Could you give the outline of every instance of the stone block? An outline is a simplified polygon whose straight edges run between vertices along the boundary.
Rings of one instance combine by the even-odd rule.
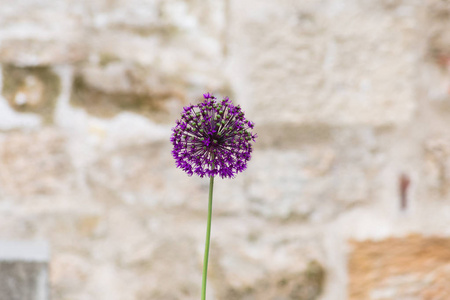
[[[344,6],[327,1],[327,4],[310,1],[295,3],[289,0],[278,2],[253,0],[249,1],[231,1],[231,13],[229,30],[230,42],[229,56],[230,60],[230,80],[238,98],[248,110],[255,122],[300,124],[363,125],[380,126],[403,123],[410,120],[415,109],[415,85],[416,71],[414,66],[420,55],[417,45],[420,38],[416,17],[418,9],[414,3],[403,2],[393,11],[375,1],[347,1]],[[369,9],[372,13],[367,15]]]
[[[350,300],[366,299],[371,300],[420,299],[448,299],[450,295],[450,287],[448,283],[450,279],[450,239],[442,237],[431,237],[416,235],[412,235],[402,238],[392,238],[376,241],[363,241],[353,242],[348,264],[349,278],[348,292]]]
[[[2,75],[3,81],[2,90],[2,94],[15,111],[23,113],[34,113],[40,115],[45,123],[51,122],[53,118],[53,114],[56,101],[60,91],[60,81],[58,76],[48,67],[20,67],[12,65],[4,65],[2,69]]]
[[[48,269],[49,251],[48,246],[45,242],[0,241],[0,300],[49,300],[48,274]]]

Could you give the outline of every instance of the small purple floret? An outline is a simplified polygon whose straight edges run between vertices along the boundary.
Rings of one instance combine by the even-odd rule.
[[[228,96],[219,102],[210,92],[202,95],[206,99],[201,104],[184,107],[180,120],[176,121],[176,126],[172,129],[173,133],[170,139],[173,145],[172,154],[176,161],[176,166],[182,169],[190,176],[195,173],[201,177],[219,175],[223,178],[228,177],[233,177],[238,173],[244,171],[251,156],[252,148],[252,143],[258,136],[250,131],[254,128],[254,123],[245,119],[244,113],[239,106],[234,106]]]

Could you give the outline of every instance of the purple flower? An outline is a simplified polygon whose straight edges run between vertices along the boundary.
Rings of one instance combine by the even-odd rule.
[[[228,177],[234,177],[237,173],[245,170],[247,163],[250,159],[252,150],[252,144],[257,136],[250,131],[254,128],[254,123],[245,119],[244,113],[239,106],[235,106],[227,97],[219,101],[209,93],[203,94],[205,99],[201,104],[184,107],[180,120],[176,121],[176,126],[172,129],[173,133],[170,139],[173,145],[172,154],[176,161],[176,166],[186,172],[190,177],[194,172],[201,177],[219,175],[223,178]]]

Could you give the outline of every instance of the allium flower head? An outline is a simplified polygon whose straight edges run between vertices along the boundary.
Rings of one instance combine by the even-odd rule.
[[[235,106],[228,97],[218,102],[210,93],[203,94],[205,99],[202,103],[185,107],[181,115],[181,119],[176,122],[171,139],[173,146],[172,154],[176,161],[176,165],[191,176],[194,172],[201,177],[219,175],[223,178],[228,177],[234,177],[236,173],[241,172],[246,169],[247,162],[251,159],[252,144],[257,136],[250,131],[254,128],[254,124],[246,119],[239,105]]]

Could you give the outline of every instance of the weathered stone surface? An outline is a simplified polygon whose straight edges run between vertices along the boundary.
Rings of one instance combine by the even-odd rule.
[[[50,129],[41,131],[24,133],[18,132],[1,136],[0,143],[0,179],[2,190],[6,195],[24,197],[34,195],[51,194],[64,192],[72,186],[74,182],[71,173],[72,167],[68,153],[65,147],[65,137],[57,131]]]
[[[45,7],[31,2],[27,3],[24,2],[13,5],[8,5],[8,9],[0,9],[0,61],[23,66],[29,66],[44,65],[64,63],[72,63],[83,59],[87,53],[87,48],[81,16],[72,13],[64,7],[51,6]]]
[[[55,104],[60,91],[60,85],[59,78],[49,67],[18,67],[11,65],[4,65],[2,69],[3,73],[2,75],[3,81],[2,95],[7,99],[11,107],[20,112],[35,113],[41,115],[44,121],[48,123],[52,121]]]
[[[213,253],[210,273],[211,283],[214,288],[212,294],[219,299],[317,299],[323,293],[326,277],[324,267],[316,261],[323,258],[321,251],[310,251],[318,246],[318,241],[311,233],[300,229],[294,234],[288,234],[286,228],[274,227],[270,233],[261,230],[263,223],[255,219],[248,220],[246,229],[225,219],[220,218],[216,222],[213,240]],[[223,230],[223,225],[228,223],[227,230]],[[233,244],[233,249],[228,246]]]
[[[50,282],[53,288],[52,295],[59,298],[65,298],[65,295],[76,295],[79,291],[80,288],[88,278],[90,269],[89,262],[78,255],[74,254],[66,253],[64,254],[58,254],[53,257],[50,265],[51,271]]]
[[[426,64],[423,65],[421,71],[423,79],[422,85],[426,93],[426,98],[440,109],[448,110],[450,99],[450,35],[448,29],[450,25],[450,4],[446,1],[431,1],[427,7],[426,12],[426,35],[427,43]]]
[[[48,247],[45,243],[35,242],[22,242],[0,241],[0,299],[5,300],[49,300],[48,279]]]
[[[271,274],[267,276],[262,280],[241,290],[229,289],[223,288],[219,286],[219,290],[225,290],[216,299],[257,299],[310,300],[318,299],[322,292],[325,278],[325,272],[321,265],[314,261],[312,261],[304,272],[296,274],[287,274],[283,272],[282,274]]]
[[[168,123],[168,118],[173,119],[174,115],[170,113],[170,107],[175,105],[180,106],[186,102],[182,84],[173,83],[171,79],[158,76],[154,74],[147,74],[146,70],[121,63],[111,63],[103,68],[87,68],[83,70],[83,74],[75,78],[71,99],[71,103],[76,107],[82,108],[91,115],[103,118],[111,118],[124,111],[128,111],[141,114],[150,118],[158,122]]]
[[[420,53],[416,51],[419,38],[417,24],[413,21],[419,9],[415,3],[403,2],[393,11],[388,12],[376,1],[368,1],[363,4],[357,1],[346,2],[345,7],[328,0],[323,3],[282,1],[275,3],[271,1],[231,1],[231,8],[230,40],[231,80],[238,96],[258,123],[277,123],[282,122],[298,124],[322,123],[334,125],[356,125],[366,124],[378,126],[408,122],[411,118],[416,106],[414,99],[414,80],[416,75],[414,65]],[[389,68],[380,68],[381,65],[389,65]],[[365,14],[369,8],[370,16]],[[267,52],[260,49],[272,49]]]
[[[379,241],[366,241],[356,242],[352,244],[353,249],[349,261],[349,299],[380,299],[384,300],[393,299],[445,299],[450,293],[448,283],[450,276],[450,242],[449,238],[429,237],[414,235],[403,238],[391,238]]]
[[[87,62],[80,66],[79,74],[75,79],[72,97],[72,103],[78,107],[82,107],[92,115],[104,117],[111,117],[123,110],[141,113],[158,122],[168,123],[168,117],[178,117],[171,114],[173,107],[192,101],[193,96],[198,97],[206,86],[209,90],[224,91],[228,87],[221,69],[224,58],[222,39],[224,28],[223,1],[200,4],[194,1],[156,1],[152,2],[140,1],[117,1],[111,4],[91,8],[102,12],[92,20],[93,36],[90,40],[91,54]],[[137,12],[136,6],[141,7]]]
[[[275,130],[267,131],[268,136],[262,135],[255,151],[246,174],[246,199],[248,211],[256,215],[282,220],[311,221],[321,221],[335,217],[344,209],[371,202],[373,198],[373,193],[377,188],[379,178],[372,178],[370,185],[367,181],[371,173],[384,168],[387,160],[382,156],[386,154],[386,150],[378,146],[379,137],[376,132],[370,129],[328,130],[300,126],[295,128],[299,137],[305,136],[308,143],[290,137],[286,130],[279,135],[286,136],[285,140],[266,146],[273,139],[277,139]],[[310,139],[306,131],[311,131]],[[260,141],[264,144],[259,147]],[[351,143],[352,147],[348,148]]]
[[[424,145],[426,181],[429,191],[438,197],[446,197],[450,191],[449,186],[450,188],[450,141],[445,139],[431,139]]]

